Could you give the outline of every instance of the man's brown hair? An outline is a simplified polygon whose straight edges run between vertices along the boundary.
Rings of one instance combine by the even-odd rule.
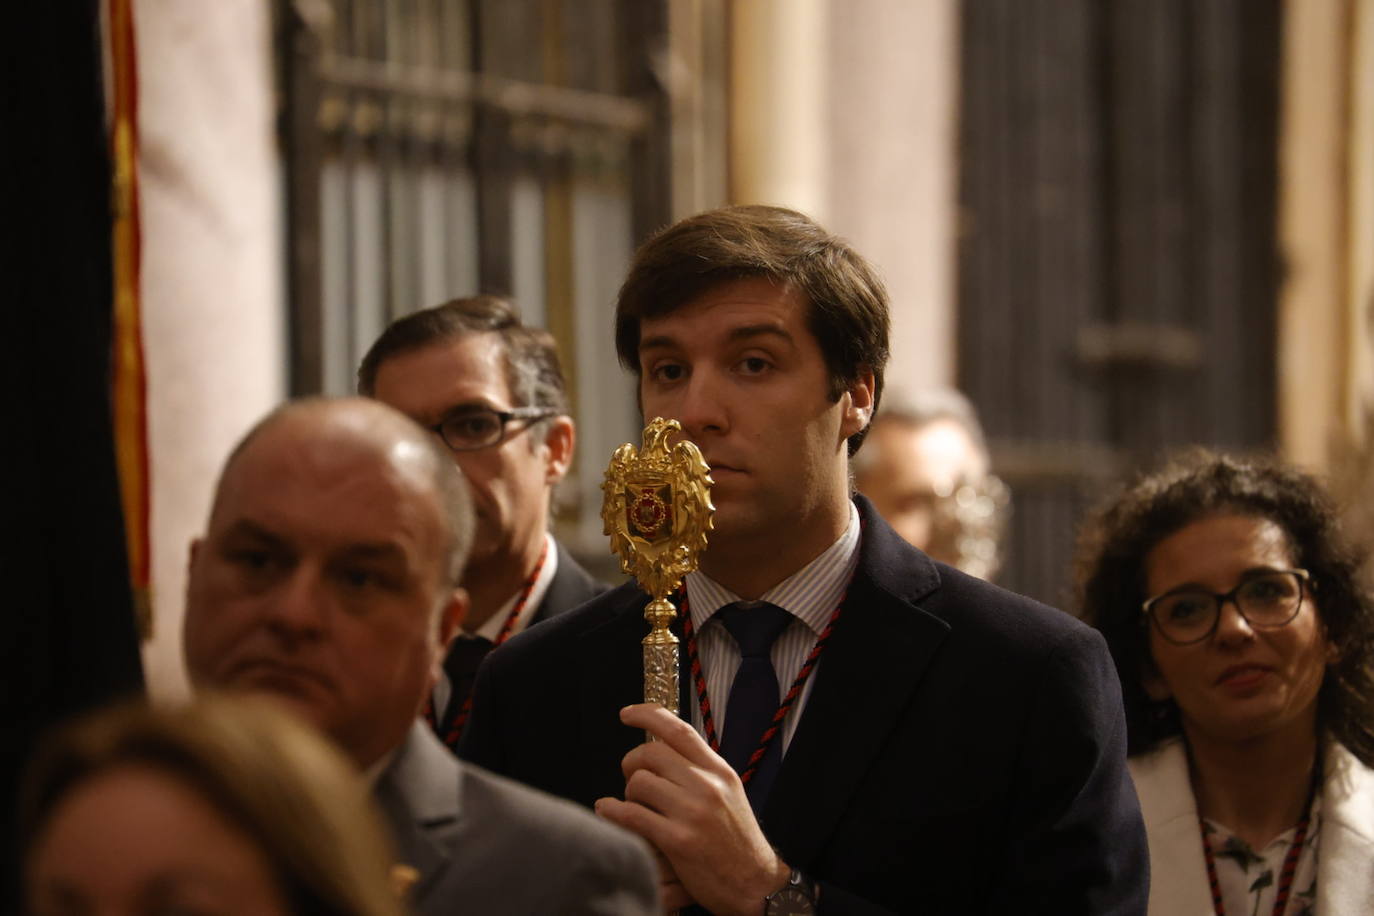
[[[621,364],[639,375],[640,322],[644,319],[667,315],[720,284],[762,276],[801,293],[807,306],[807,323],[821,348],[830,378],[829,398],[837,401],[866,368],[874,373],[874,409],[881,395],[884,369],[889,353],[889,313],[886,289],[871,265],[850,246],[799,212],[779,207],[753,205],[722,208],[698,214],[660,231],[639,248],[618,297],[615,320],[616,347]],[[849,454],[856,452],[867,432],[867,427],[849,438]]]
[[[388,326],[364,356],[357,373],[357,388],[359,395],[374,396],[377,373],[386,360],[436,344],[480,333],[495,333],[502,342],[508,386],[516,406],[550,408],[561,414],[569,413],[565,382],[553,336],[543,329],[524,324],[514,304],[504,298],[488,295],[479,295],[454,300],[404,316]]]

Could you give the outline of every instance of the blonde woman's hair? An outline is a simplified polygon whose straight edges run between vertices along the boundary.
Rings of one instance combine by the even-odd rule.
[[[266,857],[293,912],[345,916],[398,916],[405,912],[391,880],[394,858],[364,781],[340,753],[322,737],[267,699],[202,694],[193,704],[175,708],[156,708],[140,703],[115,706],[79,720],[51,736],[31,764],[23,796],[22,823],[30,850],[59,803],[79,786],[104,773],[123,766],[149,767],[191,788],[255,841]]]

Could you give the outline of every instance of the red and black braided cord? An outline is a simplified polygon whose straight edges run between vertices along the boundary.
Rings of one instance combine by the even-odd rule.
[[[1309,831],[1313,803],[1319,779],[1315,773],[1308,797],[1305,812],[1297,827],[1293,841],[1288,850],[1281,866],[1272,916],[1283,916],[1286,910],[1301,853]],[[1210,891],[1216,916],[1226,916],[1215,863],[1215,858],[1206,824],[1199,819]]]
[[[548,545],[546,541],[538,561],[532,573],[526,580],[516,601],[492,645],[493,650],[500,646],[512,636],[517,622],[528,601],[536,582],[537,582],[548,554]],[[463,729],[471,713],[473,697],[469,693],[447,730],[439,736],[444,744],[451,749],[456,748]],[[437,715],[432,694],[426,704],[424,715],[430,726],[438,731]]]
[[[834,630],[835,625],[841,614],[847,594],[846,590],[818,637],[792,684],[786,693],[740,775],[742,784],[747,786],[753,777],[761,761],[807,682]],[[687,643],[690,675],[696,689],[705,737],[712,750],[719,753],[720,746],[704,675],[697,646],[696,634],[692,625],[688,600],[683,592],[680,611],[683,618],[684,636]]]

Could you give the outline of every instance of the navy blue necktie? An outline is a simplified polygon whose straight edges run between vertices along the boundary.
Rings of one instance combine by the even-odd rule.
[[[493,641],[484,637],[461,637],[453,640],[444,665],[450,684],[450,696],[445,712],[435,728],[441,737],[446,733],[463,706],[472,689],[477,671],[481,663],[494,647]]]
[[[718,612],[721,621],[740,647],[741,661],[730,690],[720,748],[722,757],[741,774],[780,705],[782,692],[769,654],[773,645],[793,616],[778,606],[760,602],[731,604]],[[760,811],[781,763],[782,742],[780,733],[771,742],[746,790],[756,815]]]

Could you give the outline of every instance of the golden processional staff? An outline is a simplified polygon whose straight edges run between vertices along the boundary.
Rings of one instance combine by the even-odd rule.
[[[644,428],[640,450],[627,442],[614,451],[603,482],[603,531],[611,538],[611,549],[620,559],[621,571],[631,576],[652,599],[643,612],[652,629],[643,641],[644,701],[658,703],[675,713],[679,712],[679,641],[669,628],[677,613],[667,596],[677,589],[684,576],[697,568],[712,522],[709,469],[696,445],[684,439],[669,447],[670,434],[682,431],[679,422],[656,417]]]

